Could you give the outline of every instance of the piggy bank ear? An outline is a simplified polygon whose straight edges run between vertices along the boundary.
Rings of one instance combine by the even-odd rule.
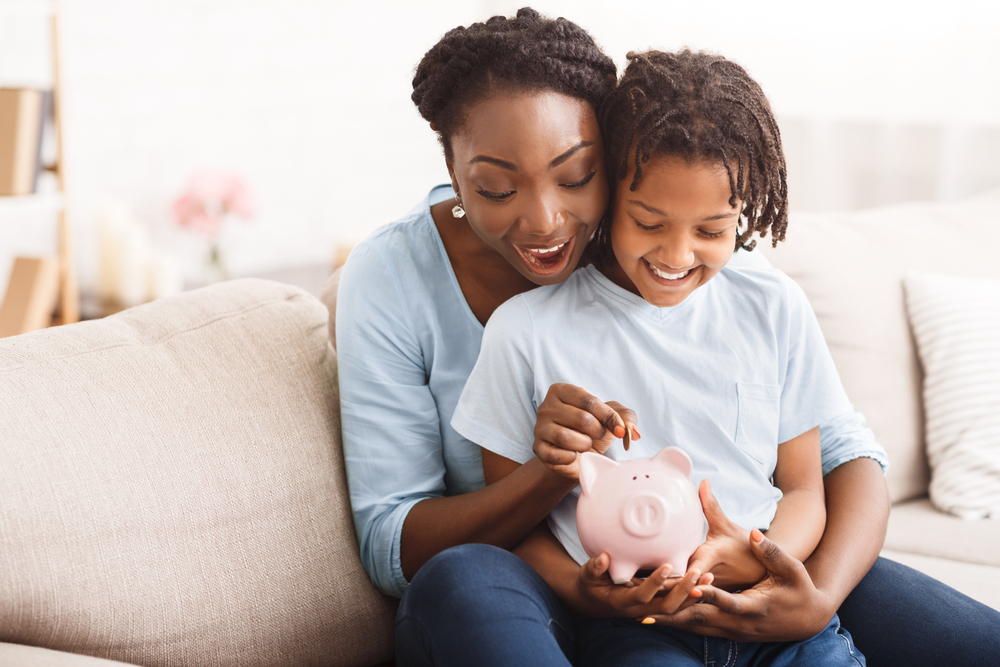
[[[579,475],[582,488],[584,494],[589,494],[592,490],[598,476],[604,471],[619,465],[617,462],[602,455],[590,452],[586,452],[580,455],[579,466]]]
[[[680,470],[686,477],[690,478],[693,465],[689,456],[682,450],[676,447],[667,447],[656,454],[652,459],[656,461],[668,464]]]

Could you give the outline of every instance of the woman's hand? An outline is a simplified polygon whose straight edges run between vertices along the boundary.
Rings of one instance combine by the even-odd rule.
[[[689,560],[688,568],[704,572],[711,572],[714,576],[713,586],[729,591],[747,588],[762,580],[766,573],[765,568],[755,556],[749,545],[749,532],[728,519],[712,493],[709,480],[705,479],[701,482],[698,492],[708,524],[708,531],[706,541],[696,549]]]
[[[645,579],[634,578],[629,584],[614,584],[607,572],[611,560],[605,552],[581,566],[576,584],[575,611],[592,618],[619,617],[643,618],[655,614],[672,614],[697,600],[690,594],[697,584],[710,585],[713,576],[690,569],[683,577],[670,577],[672,566],[665,564],[656,569]]]
[[[633,411],[615,402],[604,403],[581,388],[570,384],[557,383],[550,386],[546,397],[538,408],[534,433],[533,451],[538,459],[552,470],[574,481],[579,478],[578,458],[580,453],[591,451],[602,454],[610,447],[614,440],[625,436],[626,428],[630,428],[634,440],[640,437],[634,426],[637,417]]]
[[[737,641],[755,642],[800,641],[813,636],[822,630],[834,615],[839,602],[816,588],[802,563],[782,551],[779,546],[755,529],[749,540],[752,552],[766,570],[766,576],[753,588],[734,594],[712,586],[698,586],[703,604],[690,605],[673,614],[649,616],[658,623],[701,635],[725,637]]]

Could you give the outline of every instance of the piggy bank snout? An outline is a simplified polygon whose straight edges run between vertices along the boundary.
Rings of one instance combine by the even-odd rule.
[[[627,532],[637,537],[647,538],[652,537],[661,532],[666,524],[669,512],[667,504],[662,495],[654,492],[646,492],[632,495],[623,503],[621,511],[621,522]]]

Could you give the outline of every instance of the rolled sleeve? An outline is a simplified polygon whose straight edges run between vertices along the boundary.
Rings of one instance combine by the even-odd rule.
[[[852,410],[820,424],[820,433],[822,456],[822,467],[824,476],[842,464],[860,458],[870,458],[879,463],[884,474],[888,472],[889,460],[884,448],[876,441],[874,433],[867,426],[863,415],[854,410],[852,405]]]

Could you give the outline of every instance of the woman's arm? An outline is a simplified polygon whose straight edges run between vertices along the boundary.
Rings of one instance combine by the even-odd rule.
[[[403,525],[401,539],[401,558],[403,573],[409,581],[423,564],[437,553],[449,547],[467,543],[484,543],[510,550],[522,540],[556,505],[576,484],[572,481],[552,471],[535,458],[520,466],[502,479],[479,490],[457,496],[427,498],[414,505],[408,514]],[[488,453],[484,450],[484,460]]]
[[[826,529],[818,547],[805,563],[807,571],[816,586],[829,594],[833,613],[837,609],[873,565],[884,543],[890,507],[889,495],[882,469],[878,462],[869,458],[858,458],[843,464],[829,473],[824,480],[827,518]]]

